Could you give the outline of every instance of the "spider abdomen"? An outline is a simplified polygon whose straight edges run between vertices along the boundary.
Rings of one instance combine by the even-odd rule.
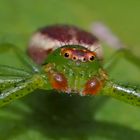
[[[79,45],[84,47],[91,51],[97,50],[96,51],[97,55],[99,59],[102,59],[102,49],[96,37],[90,33],[78,28],[74,26],[62,25],[52,25],[54,26],[50,26],[39,29],[38,31],[34,33],[29,44],[28,50],[27,50],[29,55],[36,63],[41,64],[42,64],[47,57],[47,55],[56,49],[65,45]]]

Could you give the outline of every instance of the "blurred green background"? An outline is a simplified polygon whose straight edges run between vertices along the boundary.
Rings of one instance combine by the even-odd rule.
[[[112,99],[100,97],[88,97],[70,96],[56,93],[40,91],[36,91],[20,100],[18,100],[7,106],[0,109],[0,140],[75,140],[126,140],[136,140],[140,139],[140,108],[131,106],[122,102]],[[106,0],[102,1],[96,0],[35,0],[0,0],[0,42],[10,42],[20,47],[25,52],[31,34],[35,30],[40,27],[52,24],[56,24],[59,23],[76,25],[90,31],[92,23],[99,20],[109,26],[114,33],[118,35],[121,39],[136,55],[140,55],[140,42],[139,38],[140,34],[140,16],[139,18],[140,10],[140,1],[136,0],[119,0],[115,1],[111,0]],[[133,84],[140,85],[140,72],[136,67],[125,60],[121,60],[110,74],[111,78],[124,83],[128,82]],[[12,52],[0,54],[0,63],[11,65],[18,67],[22,66]],[[103,45],[105,53],[105,61],[115,51]]]

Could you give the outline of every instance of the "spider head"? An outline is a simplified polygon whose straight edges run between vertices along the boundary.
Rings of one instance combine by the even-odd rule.
[[[56,89],[66,92],[76,92],[80,93],[83,91],[81,91],[86,82],[95,75],[97,75],[101,66],[100,62],[97,57],[96,54],[96,52],[89,51],[89,50],[82,46],[76,45],[67,45],[59,48],[58,48],[48,55],[48,56],[45,62],[45,70],[47,73],[50,80],[51,81],[52,81],[53,88]]]
[[[60,66],[61,65],[65,65],[69,64],[77,66],[89,64],[95,63],[95,61],[98,61],[98,56],[97,58],[96,52],[88,50],[88,49],[82,46],[78,45],[67,45],[63,46],[59,48],[58,48],[48,55],[47,60],[46,58],[45,64],[48,63],[53,63]]]
[[[94,61],[95,57],[96,57],[96,53],[94,52],[89,51],[89,50],[84,48],[80,46],[72,46],[66,47],[66,46],[62,48],[61,49],[60,54],[66,59],[68,59],[76,62],[76,64],[84,62],[90,62]]]

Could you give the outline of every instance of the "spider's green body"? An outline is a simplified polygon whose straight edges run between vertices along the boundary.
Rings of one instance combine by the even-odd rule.
[[[21,53],[19,49],[14,46],[10,44],[0,44],[0,52],[6,51],[10,49],[14,51],[16,55],[20,58],[31,71],[28,71],[7,66],[3,65],[0,65],[0,106],[7,104],[16,99],[26,95],[37,89],[50,90],[56,90],[65,94],[70,94],[72,93],[77,94],[80,96],[89,95],[93,96],[98,95],[106,95],[129,103],[135,105],[140,106],[140,90],[129,87],[118,85],[111,81],[106,71],[109,69],[112,63],[108,63],[109,65],[103,65],[101,59],[101,51],[97,50],[97,45],[99,48],[96,38],[85,32],[73,27],[72,28],[61,26],[59,30],[53,25],[53,29],[49,30],[45,28],[42,32],[42,34],[46,34],[51,36],[56,37],[54,41],[57,45],[55,46],[47,40],[49,42],[46,51],[41,52],[43,47],[33,46],[40,43],[36,39],[29,51],[29,54],[36,63],[35,63],[23,53]],[[128,59],[139,67],[140,59],[134,56],[130,51],[122,50],[123,51],[119,53],[123,53],[126,57],[130,57]],[[52,34],[52,30],[54,31],[59,31],[58,37],[56,33]],[[61,46],[58,46],[58,40],[61,41]],[[61,33],[70,33],[66,34],[66,38],[64,38],[64,34]],[[74,37],[71,33],[78,34]],[[64,39],[70,43],[62,42],[64,40]],[[40,50],[35,52],[36,48]],[[75,40],[76,36],[77,38],[77,43]],[[52,44],[53,48],[50,47]],[[60,31],[63,29],[65,31]],[[56,42],[56,38],[58,39]],[[44,56],[44,52],[46,53]],[[73,43],[70,42],[73,41]]]
[[[73,49],[73,48],[78,50],[79,49],[85,49],[81,46],[72,45],[68,46],[65,46],[61,48],[56,49],[52,54],[48,55],[48,56],[45,62],[46,66],[47,67],[53,71],[52,73],[61,73],[66,78],[64,82],[66,83],[67,81],[67,89],[63,91],[70,93],[74,92],[79,94],[84,95],[83,91],[86,83],[89,79],[94,78],[94,76],[100,76],[100,72],[102,69],[100,62],[100,61],[96,60],[98,59],[96,57],[95,60],[91,62],[83,62],[70,60],[65,58],[61,53],[61,49],[66,48],[64,47],[68,48]],[[49,70],[48,69],[48,78],[50,74]]]

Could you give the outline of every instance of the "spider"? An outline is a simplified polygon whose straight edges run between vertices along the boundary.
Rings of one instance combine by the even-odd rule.
[[[102,48],[98,39],[94,35],[79,28],[74,26],[64,25],[54,25],[50,26],[41,28],[34,33],[29,44],[27,51],[28,55],[27,55],[20,51],[20,49],[14,45],[10,44],[0,44],[0,52],[11,50],[15,53],[18,57],[30,70],[26,70],[12,67],[5,65],[0,65],[0,106],[6,105],[14,100],[22,97],[32,92],[37,89],[50,90],[55,90],[64,94],[77,94],[80,96],[92,96],[101,95],[110,96],[117,99],[128,103],[133,105],[140,106],[140,90],[132,87],[127,86],[123,86],[112,81],[109,76],[108,72],[112,65],[115,60],[119,58],[123,55],[139,67],[140,59],[133,55],[131,51],[121,48],[107,64],[103,64],[103,57]]]

